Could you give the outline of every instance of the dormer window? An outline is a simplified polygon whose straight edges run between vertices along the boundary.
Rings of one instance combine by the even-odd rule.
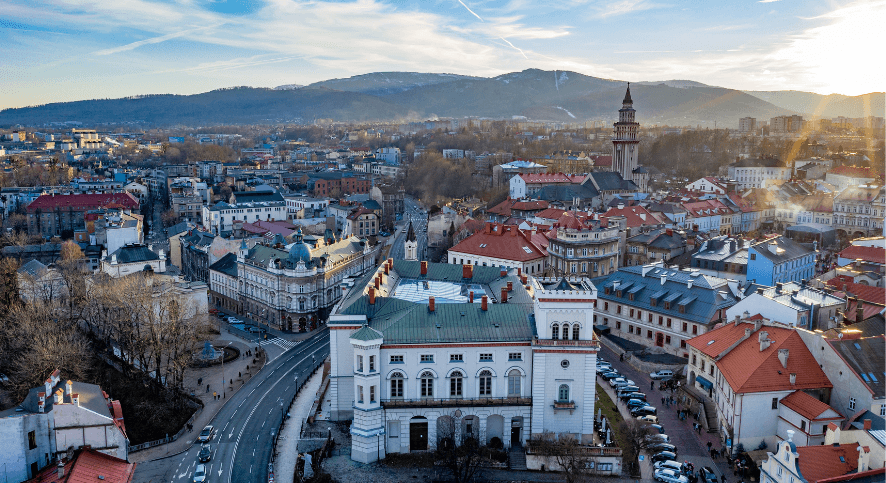
[[[667,310],[670,310],[670,302],[666,301],[664,304],[664,308]]]

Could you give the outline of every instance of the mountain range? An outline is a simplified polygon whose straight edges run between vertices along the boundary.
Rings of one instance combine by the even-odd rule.
[[[568,122],[609,121],[616,117],[625,93],[626,82],[589,76],[573,72],[528,69],[490,78],[445,74],[406,72],[382,72],[322,81],[307,85],[290,84],[273,88],[236,87],[191,95],[150,95],[116,99],[103,99],[56,103],[0,111],[0,125],[41,125],[53,122],[78,121],[86,125],[140,122],[153,126],[293,122],[310,122],[316,119],[367,121],[389,121],[424,120],[437,117],[475,117],[501,119],[519,118]],[[641,81],[630,86],[639,123],[737,128],[739,118],[747,116],[765,120],[777,115],[791,114],[860,117],[869,114],[883,116],[884,92],[861,96],[823,95],[793,91],[743,91],[707,85],[689,80]]]

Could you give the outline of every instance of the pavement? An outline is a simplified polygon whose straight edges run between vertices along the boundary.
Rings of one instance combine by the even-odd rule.
[[[599,356],[608,362],[623,375],[636,382],[641,392],[645,393],[650,404],[656,407],[659,420],[670,440],[677,448],[679,462],[690,461],[694,466],[696,471],[703,466],[711,467],[717,473],[719,482],[724,483],[723,475],[727,475],[727,480],[733,477],[724,457],[719,458],[716,462],[711,458],[706,443],[711,442],[713,449],[723,450],[724,448],[716,433],[707,433],[703,428],[700,433],[693,430],[693,418],[689,417],[684,421],[680,421],[677,416],[677,406],[664,407],[661,403],[661,398],[668,396],[679,397],[679,392],[673,393],[669,390],[659,391],[657,381],[651,390],[652,380],[648,374],[638,372],[625,362],[619,361],[619,356],[606,346],[602,346]],[[653,481],[653,469],[650,460],[651,454],[643,451],[641,465],[642,481]],[[598,382],[614,401],[618,401],[608,383],[598,377]],[[624,419],[632,418],[626,406],[619,401],[617,406]]]
[[[288,411],[290,416],[281,431],[277,449],[277,456],[275,460],[275,481],[279,483],[292,483],[294,479],[294,473],[298,452],[298,443],[301,435],[302,423],[307,418],[323,379],[323,372],[322,368],[311,375],[305,385],[299,392]]]
[[[245,383],[233,396],[229,396],[209,423],[215,427],[216,433],[210,442],[211,460],[206,463],[207,483],[263,483],[268,481],[268,463],[270,459],[275,435],[298,388],[305,379],[329,354],[329,331],[322,330],[267,362],[261,371]],[[201,445],[192,444],[182,452],[140,463],[136,467],[133,483],[187,482],[192,481]],[[195,426],[194,434],[179,441],[194,443],[200,428]]]

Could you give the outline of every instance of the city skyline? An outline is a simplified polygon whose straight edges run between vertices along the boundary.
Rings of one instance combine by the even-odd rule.
[[[299,2],[286,0],[251,1],[127,0],[98,5],[87,2],[26,2],[6,0],[0,19],[0,38],[8,49],[0,108],[88,99],[120,97],[143,94],[191,94],[232,86],[274,87],[383,71],[439,72],[489,77],[528,68],[574,71],[598,77],[630,81],[684,79],[741,90],[799,90],[827,94],[857,95],[883,90],[884,68],[864,45],[883,45],[884,35],[878,26],[886,22],[886,0],[794,3],[788,0],[734,1],[713,5],[627,0],[606,3],[577,0],[556,2],[492,1],[403,2],[376,0]],[[860,69],[865,75],[848,75],[847,69]]]

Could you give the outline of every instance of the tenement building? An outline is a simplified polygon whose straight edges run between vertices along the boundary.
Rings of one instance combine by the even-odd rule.
[[[606,275],[616,270],[619,265],[619,226],[606,219],[602,220],[581,219],[573,213],[564,213],[547,235],[549,239],[548,254],[548,267],[555,276],[586,276],[590,277]]]
[[[648,346],[656,346],[671,354],[683,357],[688,357],[687,340],[705,333],[726,317],[726,309],[737,303],[741,295],[738,282],[705,275],[696,270],[667,269],[662,261],[655,264],[624,267],[607,276],[593,279],[593,284],[600,289],[595,316],[595,324],[609,327],[612,335]]]
[[[351,288],[330,316],[331,374],[329,391],[332,420],[351,420],[352,458],[364,463],[384,458],[385,454],[433,449],[447,439],[456,443],[472,436],[482,444],[518,445],[548,430],[560,436],[570,435],[587,444],[594,434],[595,366],[599,343],[592,330],[596,290],[588,279],[541,279],[527,275],[521,269],[445,264],[390,259]]]

